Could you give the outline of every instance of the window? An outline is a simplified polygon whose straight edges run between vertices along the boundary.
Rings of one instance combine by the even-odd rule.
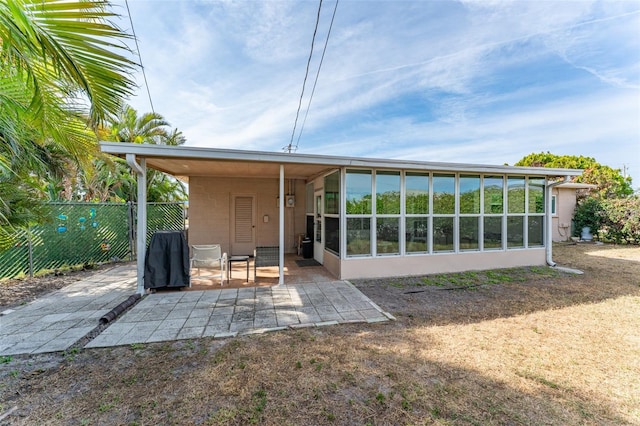
[[[376,215],[393,214],[400,215],[400,172],[377,171],[376,174]]]
[[[428,229],[428,217],[408,217],[406,220],[405,236],[406,252],[410,253],[421,252],[428,252],[428,242],[429,238]]]
[[[501,176],[484,176],[484,214],[503,214],[503,194],[504,178]]]
[[[347,205],[346,214],[371,214],[371,200],[372,184],[371,171],[365,170],[347,170],[346,179],[346,201]]]
[[[376,220],[376,246],[377,254],[400,254],[399,239],[399,218],[379,217]]]
[[[507,189],[508,193],[508,213],[525,213],[525,181],[524,177],[517,177],[509,176],[508,179]]]
[[[406,213],[405,226],[405,249],[407,253],[426,253],[429,249],[429,213],[429,174],[425,173],[407,172],[405,176],[405,209]]]
[[[454,219],[453,217],[433,217],[433,252],[453,251],[454,249],[453,239]]]
[[[459,242],[459,250],[463,251],[470,250],[479,250],[479,244],[480,194],[480,175],[460,175],[459,180],[459,188],[460,194],[459,207],[460,213],[458,230]]]
[[[433,210],[434,214],[455,214],[455,175],[443,175],[435,174],[433,177]]]
[[[528,216],[528,247],[542,246],[544,239],[543,237],[544,233],[544,216]]]
[[[460,175],[460,214],[480,214],[480,177],[476,175]]]
[[[557,204],[557,195],[552,195],[551,198],[551,213],[553,216],[557,216],[557,212],[556,208]]]
[[[347,218],[347,256],[371,255],[371,249],[370,242],[371,234],[370,227],[371,219],[369,218]]]
[[[485,250],[498,249],[502,249],[502,228],[503,216],[484,216],[484,236],[483,245]]]
[[[346,172],[346,212],[347,216],[346,223],[347,256],[362,256],[371,255],[371,232],[372,210],[372,172],[369,170],[362,170],[348,169]]]
[[[507,218],[507,248],[520,248],[524,247],[524,216],[512,216]]]
[[[479,244],[478,236],[479,230],[479,217],[475,216],[469,217],[459,217],[459,247],[461,251],[472,250],[479,250]]]
[[[336,171],[324,177],[324,199],[325,209],[324,213],[325,231],[325,249],[339,255],[340,251],[340,221],[339,217],[340,207],[340,172]]]
[[[429,213],[429,177],[428,173],[417,173],[407,172],[405,179],[406,214],[424,215]]]
[[[545,180],[540,178],[528,178],[528,200],[529,204],[528,209],[528,213],[532,214],[537,213],[543,214],[545,212],[544,197],[544,188]]]
[[[327,214],[338,215],[339,211],[340,191],[339,193],[340,185],[340,173],[337,171],[328,175],[324,179],[324,192],[325,208],[324,213]]]

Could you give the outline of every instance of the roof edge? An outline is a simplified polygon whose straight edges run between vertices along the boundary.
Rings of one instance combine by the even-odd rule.
[[[288,164],[311,164],[346,167],[396,168],[405,169],[422,169],[440,171],[462,171],[488,173],[510,173],[549,176],[578,176],[582,174],[582,169],[560,169],[552,168],[454,163],[356,157],[331,156],[326,155],[239,150],[183,146],[173,146],[100,141],[100,147],[103,152],[114,155],[134,154],[143,157],[148,157],[207,160],[245,161],[266,162]]]

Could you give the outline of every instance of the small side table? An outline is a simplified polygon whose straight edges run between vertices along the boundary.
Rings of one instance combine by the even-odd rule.
[[[228,283],[230,280],[232,265],[233,262],[246,262],[246,281],[249,282],[249,261],[250,257],[248,256],[231,256],[228,258],[227,279]]]

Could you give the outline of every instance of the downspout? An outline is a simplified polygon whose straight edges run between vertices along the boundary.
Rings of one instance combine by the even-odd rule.
[[[147,198],[146,175],[146,162],[144,158],[140,158],[140,163],[137,162],[134,154],[127,153],[126,156],[126,162],[137,175],[137,226],[136,231],[137,235],[136,242],[137,285],[137,294],[144,295],[144,273],[146,246],[147,220],[147,213],[146,215],[147,206],[146,202]]]
[[[280,163],[279,186],[279,277],[278,286],[284,284],[284,260],[285,240],[284,236],[285,216],[284,197],[285,199],[284,190],[284,165]]]
[[[554,182],[547,185],[546,202],[546,224],[547,222],[546,231],[546,242],[545,246],[546,256],[546,263],[550,266],[555,268],[556,264],[552,259],[552,237],[553,233],[551,205],[552,193],[552,188],[561,184],[569,182],[571,177],[566,175],[562,181]]]

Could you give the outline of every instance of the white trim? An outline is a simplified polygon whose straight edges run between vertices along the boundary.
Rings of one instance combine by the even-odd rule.
[[[562,169],[535,167],[528,167],[435,162],[350,157],[287,153],[235,150],[196,147],[104,142],[100,142],[101,150],[106,153],[117,155],[135,154],[139,156],[176,159],[217,160],[287,164],[308,164],[356,168],[424,170],[452,172],[524,175],[547,176],[577,176],[582,174],[582,170],[576,169]]]

